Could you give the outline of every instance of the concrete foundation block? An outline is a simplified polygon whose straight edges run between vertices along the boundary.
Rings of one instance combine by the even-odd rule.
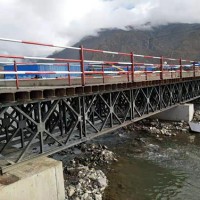
[[[192,104],[182,104],[180,105],[179,105],[175,107],[168,110],[162,112],[158,114],[152,116],[151,118],[164,120],[175,121],[187,121],[187,122],[192,120],[193,119],[194,111],[194,105]]]
[[[28,163],[13,170],[13,171],[0,176],[0,200],[65,200],[65,195],[64,182],[63,173],[62,162],[58,161],[48,158],[41,158],[36,160],[28,162]]]

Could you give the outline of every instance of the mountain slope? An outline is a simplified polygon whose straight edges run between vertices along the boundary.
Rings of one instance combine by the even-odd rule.
[[[124,52],[129,52],[133,51],[134,53],[139,54],[161,56],[179,58],[181,57],[185,59],[199,60],[200,48],[200,24],[172,24],[168,25],[156,27],[148,30],[143,30],[131,29],[127,31],[115,29],[116,30],[105,30],[101,31],[97,37],[91,36],[84,38],[79,42],[73,46],[78,46],[82,45],[87,48],[91,48],[105,50]],[[67,49],[55,53],[50,56],[61,58],[77,58],[79,57],[78,53],[72,50]],[[85,54],[85,59],[112,59],[116,60],[116,56],[107,55],[102,58],[100,54],[94,54]],[[123,57],[122,60],[126,60]]]

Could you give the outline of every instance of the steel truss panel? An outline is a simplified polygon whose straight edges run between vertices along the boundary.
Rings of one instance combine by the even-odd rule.
[[[200,97],[200,80],[195,80],[182,83],[178,83],[140,88],[133,88],[103,93],[72,97],[63,97],[59,99],[41,101],[23,104],[24,103],[5,105],[1,105],[0,110],[0,152],[2,159],[7,161],[0,165],[3,173],[12,168],[21,164],[28,160],[43,156],[49,155],[103,134],[141,119],[170,108],[182,102],[186,102],[194,99]]]

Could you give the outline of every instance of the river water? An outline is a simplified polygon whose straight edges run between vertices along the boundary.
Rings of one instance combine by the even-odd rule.
[[[135,139],[131,138],[124,140],[119,144],[113,145],[112,149],[118,156],[118,162],[112,164],[111,169],[107,175],[109,180],[109,186],[106,190],[104,200],[182,200],[200,200],[200,135],[192,135],[188,133],[177,134],[176,137],[167,138],[161,141],[156,139],[155,137],[149,138],[144,133],[144,140],[149,140],[142,152],[136,150],[141,148],[134,144]]]

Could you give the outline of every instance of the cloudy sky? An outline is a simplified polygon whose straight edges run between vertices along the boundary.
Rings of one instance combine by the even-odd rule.
[[[34,41],[66,45],[71,45],[78,41],[83,37],[89,35],[96,35],[99,29],[104,28],[115,28],[126,29],[126,27],[130,25],[139,27],[143,27],[145,23],[150,22],[154,26],[162,24],[181,22],[186,23],[200,23],[200,0],[0,0],[0,37]],[[8,44],[4,42],[0,42],[0,53],[24,55],[31,56],[46,55],[50,53],[49,48],[30,48],[24,45],[13,44]]]

